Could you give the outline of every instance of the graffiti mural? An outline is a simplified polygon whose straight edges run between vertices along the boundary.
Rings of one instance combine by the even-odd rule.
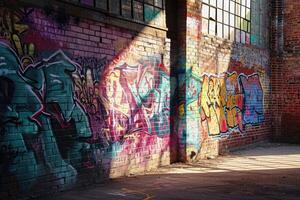
[[[27,43],[22,41],[21,36],[24,33],[29,29],[29,27],[26,23],[30,22],[30,17],[34,9],[32,8],[10,9],[4,8],[0,8],[0,36],[9,42],[13,46],[16,51],[15,51],[20,59],[22,66],[20,67],[25,67],[28,65],[33,63],[33,58],[35,54],[35,45],[32,43]]]
[[[90,68],[93,64],[85,66],[86,71],[79,73],[73,74],[75,85],[76,94],[86,109],[89,116],[97,121],[97,124],[91,125],[94,129],[92,138],[93,142],[104,141],[110,143],[121,141],[129,135],[138,132],[143,132],[149,134],[156,134],[162,136],[169,133],[169,106],[168,102],[169,98],[169,82],[169,75],[162,64],[159,56],[146,59],[132,59],[135,50],[131,50],[130,53],[122,53],[104,68],[107,62],[102,59],[98,60],[98,66]],[[103,74],[99,77],[94,73]]]
[[[1,185],[0,190],[14,187],[18,191],[32,191],[46,179],[52,182],[48,184],[63,188],[74,185],[84,172],[91,169],[100,173],[100,167],[108,168],[115,164],[114,169],[124,168],[130,165],[130,158],[136,164],[146,168],[148,161],[155,157],[170,156],[170,104],[171,94],[176,92],[170,90],[170,68],[163,64],[165,55],[157,52],[141,55],[139,45],[130,40],[134,37],[128,33],[124,34],[116,28],[111,30],[107,27],[99,28],[131,39],[118,50],[111,50],[105,42],[115,43],[118,39],[99,39],[94,36],[89,37],[76,31],[81,27],[77,24],[65,24],[64,29],[39,11],[27,8],[11,10],[0,8],[0,151]],[[247,125],[256,125],[264,122],[264,110],[263,105],[264,95],[258,74],[244,74],[235,72],[222,75],[201,74],[196,76],[191,70],[178,75],[178,93],[185,93],[185,99],[179,99],[178,114],[182,122],[175,131],[184,135],[179,145],[193,146],[199,150],[201,138],[201,128],[206,124],[209,135],[217,138],[236,130],[243,133]],[[95,44],[84,37],[102,40]],[[90,53],[88,48],[95,49],[100,46],[99,52]],[[88,26],[97,29],[94,24]],[[67,23],[72,23],[72,18]],[[83,26],[89,23],[84,22]]]
[[[256,74],[254,74],[250,76],[241,75],[239,78],[240,84],[243,91],[244,97],[244,99],[243,120],[244,124],[258,124],[264,121],[263,99],[263,92],[261,84],[259,80],[259,76]]]
[[[74,88],[71,73],[80,70],[78,65],[71,61],[62,51],[58,51],[48,58],[43,60],[35,65],[27,68],[23,73],[25,80],[37,94],[43,104],[43,112],[49,115],[51,126],[56,139],[57,144],[60,150],[61,156],[74,166],[80,166],[82,158],[82,152],[89,146],[83,142],[93,135],[91,133],[88,117],[80,104],[75,97]],[[33,116],[37,117],[38,113]]]
[[[33,190],[46,179],[61,188],[72,186],[77,182],[78,175],[87,169],[102,167],[102,159],[110,159],[133,152],[139,153],[140,147],[146,149],[154,142],[160,145],[162,149],[168,149],[168,140],[163,138],[170,133],[169,111],[170,89],[170,75],[168,69],[163,65],[162,55],[139,56],[134,43],[114,57],[109,59],[105,56],[98,57],[78,56],[73,55],[71,51],[59,48],[55,41],[50,40],[30,27],[36,13],[33,9],[12,9],[0,8],[0,145],[0,165],[1,171],[0,178],[1,190],[28,192]]]
[[[189,109],[189,112],[197,110],[201,113],[201,121],[207,125],[209,136],[219,136],[223,133],[226,134],[232,130],[236,129],[240,132],[243,132],[247,124],[255,125],[260,124],[264,121],[263,102],[263,91],[258,74],[244,75],[246,74],[238,74],[235,72],[231,73],[227,73],[221,76],[205,74],[200,78],[195,79],[192,75],[187,83],[187,102],[188,108],[193,106],[193,109]],[[199,92],[193,88],[201,88]],[[195,101],[197,101],[198,105],[193,105]],[[193,86],[197,84],[197,87]]]
[[[228,127],[231,128],[237,127],[240,129],[238,130],[243,130],[242,112],[243,110],[243,100],[244,96],[241,90],[239,82],[237,73],[233,73],[231,74],[227,74],[226,80],[225,85],[226,83],[226,91],[227,95],[226,106],[225,113],[226,111],[227,123]]]
[[[169,133],[169,104],[168,104],[170,96],[169,75],[161,61],[159,56],[154,57],[144,60],[139,59],[133,48],[127,53],[125,53],[117,58],[108,66],[104,72],[103,81],[100,87],[105,88],[100,93],[104,108],[108,114],[106,128],[110,130],[110,141],[119,141],[128,135],[138,132],[143,132],[149,134],[156,134],[162,136]]]
[[[91,144],[98,144],[106,142],[106,145],[125,140],[128,135],[143,132],[147,134],[162,136],[169,133],[169,76],[167,71],[157,57],[137,61],[133,64],[122,60],[114,62],[108,66],[106,72],[102,69],[106,62],[98,68],[89,68],[83,69],[79,64],[74,62],[60,50],[54,53],[49,57],[28,66],[23,71],[22,64],[14,50],[6,45],[0,44],[1,60],[0,80],[1,86],[1,135],[1,167],[5,168],[11,174],[15,176],[18,182],[24,182],[26,178],[31,180],[32,184],[22,185],[23,190],[28,190],[35,182],[36,178],[50,173],[59,180],[65,181],[59,185],[69,185],[75,182],[77,174],[90,156],[86,154],[93,151]],[[38,169],[32,171],[32,167]]]
[[[224,107],[226,103],[226,93],[225,80],[219,77],[203,75],[203,81],[201,99],[201,106],[203,110],[209,129],[209,133],[212,135],[217,135],[222,132],[226,132],[228,129],[226,121],[225,112]]]
[[[1,98],[1,115],[0,126],[3,131],[0,142],[1,148],[1,159],[2,181],[6,181],[4,175],[10,176],[14,176],[17,182],[26,182],[26,184],[19,185],[21,191],[25,191],[31,188],[39,176],[50,174],[55,177],[62,186],[66,183],[70,184],[74,183],[74,179],[77,173],[75,169],[62,158],[54,134],[50,125],[48,114],[44,112],[44,106],[41,100],[25,81],[27,79],[22,76],[21,67],[21,63],[14,51],[4,44],[0,44],[1,60],[0,68],[1,92],[0,90]]]

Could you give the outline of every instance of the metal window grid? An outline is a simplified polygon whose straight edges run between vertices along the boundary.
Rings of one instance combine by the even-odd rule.
[[[249,36],[249,40],[252,40],[250,39],[251,33],[251,7],[252,1],[250,0],[221,0],[222,2],[222,6],[219,5],[217,0],[207,0],[202,2],[202,7],[203,9],[203,5],[208,7],[208,18],[203,16],[203,12],[202,15],[203,19],[207,20],[208,24],[207,29],[207,33],[210,34],[211,24],[210,22],[213,21],[214,23],[214,31],[215,29],[214,35],[218,35],[219,36],[221,35],[222,38],[225,38],[224,27],[228,27],[228,30],[232,29],[234,30],[233,37],[234,41],[237,41],[237,32],[239,32],[239,39],[238,43],[242,41],[242,32],[246,33],[245,34],[245,41],[246,39],[246,34],[250,35]],[[222,20],[220,23],[218,20],[218,10],[220,10],[222,14]],[[228,21],[227,25],[224,21],[225,21],[224,13],[228,14]],[[228,1],[228,11],[226,10],[225,9],[225,1]],[[234,4],[234,11],[231,10],[230,2]],[[214,8],[215,11],[214,16],[212,19],[211,12]],[[247,27],[245,31],[243,25],[242,21],[243,22],[247,24]],[[219,24],[223,25],[222,26],[222,30],[218,30],[218,25]],[[242,13],[242,9],[245,9],[245,16],[243,17],[241,11]],[[233,22],[232,24],[231,19],[230,15],[234,16]],[[229,33],[226,39],[230,38],[230,32],[228,31]],[[221,34],[218,33],[220,32],[217,31],[221,31]],[[249,13],[246,12],[248,9]],[[249,16],[246,15],[249,14]]]
[[[153,11],[153,15],[154,15],[154,11],[163,11],[165,8],[165,0],[114,0],[118,2],[118,9],[117,7],[118,12],[112,12],[112,7],[113,0],[59,0],[59,1],[71,3],[78,5],[81,5],[85,7],[89,7],[91,8],[98,9],[103,12],[112,14],[116,14],[125,18],[145,22],[147,22],[145,18],[145,8],[146,6],[151,7]],[[142,5],[142,15],[143,15],[142,19],[136,19],[135,16],[135,11],[136,13],[135,6],[134,8],[135,3],[141,3]],[[123,16],[125,15],[125,11],[123,6],[127,3],[129,4],[130,1],[130,15],[128,16],[129,15]],[[106,7],[105,8],[98,6],[100,3],[104,3],[101,5],[106,5]]]

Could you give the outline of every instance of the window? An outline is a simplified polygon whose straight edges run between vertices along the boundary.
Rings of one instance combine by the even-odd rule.
[[[231,40],[239,43],[250,44],[251,22],[251,0],[202,0],[202,32],[205,34],[214,35],[223,38]]]
[[[131,19],[137,21],[148,23],[155,20],[160,20],[155,18],[160,14],[160,12],[164,10],[164,0],[62,0],[64,1],[86,6],[89,7],[99,9],[106,12],[123,17],[129,19]]]

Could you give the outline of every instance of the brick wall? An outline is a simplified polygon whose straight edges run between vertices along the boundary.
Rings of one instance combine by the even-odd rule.
[[[274,73],[272,91],[278,91],[271,96],[270,83],[271,75],[269,50],[252,45],[235,44],[231,41],[201,34],[201,1],[189,0],[178,0],[175,5],[177,12],[175,23],[170,28],[168,40],[166,27],[135,23],[71,5],[66,9],[61,9],[63,4],[51,7],[44,2],[38,1],[34,4],[16,7],[2,6],[0,12],[0,98],[1,192],[13,196],[25,193],[40,193],[66,189],[74,186],[98,181],[108,177],[116,177],[139,173],[178,161],[189,161],[217,155],[227,151],[270,138],[271,119],[282,110],[270,108],[270,96],[274,105],[282,105],[282,92],[289,86],[283,87],[279,78],[282,74],[282,58],[274,59],[272,73]],[[285,58],[290,69],[300,61],[293,56]],[[298,92],[296,75],[289,78],[293,85],[292,96]],[[297,109],[298,104],[290,103],[289,109]]]
[[[251,45],[233,44],[230,42],[208,36],[203,36],[200,45],[200,70],[203,75],[203,88],[201,94],[201,106],[204,113],[199,120],[202,128],[201,157],[206,156],[215,155],[234,149],[261,141],[270,139],[270,129],[271,125],[270,116],[270,77],[269,50],[261,49]],[[225,112],[219,110],[218,106],[213,106],[214,101],[223,108]],[[213,122],[214,112],[217,119],[218,123]],[[220,89],[220,95],[215,91]]]
[[[253,45],[247,45],[237,44],[230,41],[211,36],[201,34],[201,1],[187,0],[185,6],[179,6],[181,10],[185,10],[186,14],[185,23],[182,19],[179,23],[179,27],[186,23],[185,36],[180,32],[179,37],[181,42],[179,47],[184,53],[180,60],[184,60],[184,64],[177,67],[181,70],[178,76],[179,82],[178,91],[185,91],[181,93],[181,103],[177,105],[179,122],[177,131],[179,136],[179,141],[184,141],[184,149],[180,147],[181,153],[181,160],[193,160],[206,157],[215,156],[223,152],[257,142],[270,138],[270,110],[269,106],[270,96],[270,75],[269,52],[267,48],[259,48]]]
[[[85,11],[81,9],[80,15],[70,15],[69,10],[74,9],[71,5],[68,10],[62,10],[55,6],[51,8],[33,6],[19,7],[1,6],[0,15],[0,32],[1,36],[0,51],[0,102],[1,152],[0,156],[1,174],[1,196],[17,196],[25,193],[40,193],[61,190],[80,184],[98,181],[106,177],[117,177],[147,171],[170,163],[170,124],[169,120],[170,85],[169,66],[170,42],[166,37],[166,31],[162,28],[158,29],[144,26],[139,30],[129,29],[134,23],[123,21],[121,25],[127,29],[101,22],[82,17],[93,11]],[[119,22],[112,19],[108,22]]]
[[[299,82],[300,74],[300,61],[299,57],[300,53],[299,43],[300,33],[299,18],[300,16],[298,11],[300,7],[300,2],[288,0],[284,1],[278,0],[273,2],[272,7],[273,7],[272,32],[272,79],[272,115],[274,139],[278,141],[282,141],[296,143],[300,143],[300,136],[299,132],[300,130],[298,124],[300,117],[300,80]]]

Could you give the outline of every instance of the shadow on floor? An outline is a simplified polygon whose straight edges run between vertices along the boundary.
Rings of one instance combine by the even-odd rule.
[[[180,199],[184,200],[191,199],[236,200],[240,199],[247,200],[284,200],[298,200],[300,195],[300,146],[277,144],[266,144],[256,148],[243,150],[238,154],[233,154],[212,160],[205,160],[192,164],[182,164],[178,163],[158,170],[147,175],[116,179],[107,182],[100,185],[96,185],[91,188],[87,188],[54,195],[51,199],[71,200],[122,199],[142,199],[146,200],[157,199]]]

